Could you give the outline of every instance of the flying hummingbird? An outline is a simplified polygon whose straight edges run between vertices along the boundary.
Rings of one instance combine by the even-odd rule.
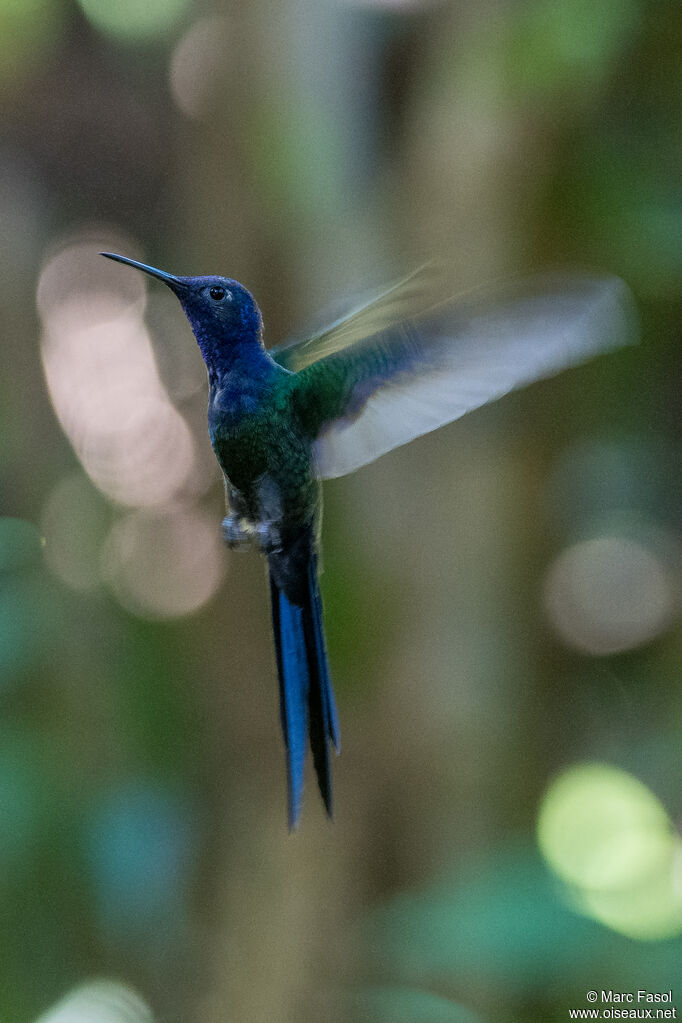
[[[329,325],[298,341],[265,350],[262,315],[251,293],[237,281],[221,276],[177,276],[108,251],[101,254],[165,282],[180,300],[207,366],[209,389],[208,421],[211,443],[224,476],[228,512],[222,524],[225,542],[235,550],[256,545],[267,559],[283,734],[286,747],[289,827],[296,826],[300,814],[306,753],[309,742],[322,799],[330,817],[332,813],[330,746],[340,749],[339,726],[326,652],[318,574],[322,497],[321,480],[346,474],[397,447],[521,386],[633,339],[635,322],[629,290],[619,278],[593,275],[546,275],[500,289],[494,298],[477,292],[471,298],[430,304],[422,298],[424,274],[421,270],[355,306]]]

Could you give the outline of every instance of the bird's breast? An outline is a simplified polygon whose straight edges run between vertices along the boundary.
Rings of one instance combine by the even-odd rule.
[[[214,451],[223,471],[234,486],[241,490],[247,489],[268,467],[268,453],[266,431],[260,417],[256,414],[235,414],[223,411],[219,416],[209,416],[209,431]]]
[[[318,500],[317,488],[312,469],[310,440],[304,435],[292,402],[290,388],[282,385],[282,380],[264,381],[252,378],[236,382],[226,381],[226,386],[212,388],[209,403],[209,430],[213,447],[223,472],[234,487],[238,489],[256,517],[266,513],[260,505],[273,504],[271,500],[263,501],[262,486],[264,480],[268,481],[269,493],[274,488],[285,519],[310,520]]]

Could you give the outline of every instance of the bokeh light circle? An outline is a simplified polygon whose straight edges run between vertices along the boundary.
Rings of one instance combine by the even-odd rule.
[[[49,392],[58,417],[88,475],[102,492],[119,504],[140,507],[167,502],[181,492],[194,489],[191,481],[196,475],[194,440],[188,425],[171,402],[159,376],[151,340],[142,318],[145,298],[144,281],[141,274],[123,273],[99,256],[100,239],[67,244],[45,264],[38,283],[37,301],[43,322],[42,359]]]
[[[650,641],[668,626],[674,617],[676,606],[675,584],[668,566],[658,552],[629,537],[610,535],[576,543],[559,555],[549,570],[545,587],[545,606],[553,626],[566,643],[588,653],[602,655],[617,653],[631,649]]]
[[[226,562],[218,524],[196,507],[191,509],[179,508],[163,512],[150,510],[130,513],[115,523],[105,543],[102,556],[102,571],[104,578],[121,604],[139,617],[158,619],[179,617],[196,611],[212,597],[220,586],[225,572]]]
[[[153,1017],[148,1007],[139,996],[129,987],[120,983],[102,980],[89,983],[77,988],[39,1018],[38,1023],[153,1023]]]
[[[94,591],[100,584],[99,564],[101,544],[109,528],[110,513],[106,504],[82,472],[75,472],[60,479],[48,496],[41,517],[41,524],[45,540],[45,559],[52,572],[71,589],[78,592]]]
[[[111,264],[99,257],[99,251],[108,247],[125,251],[137,250],[134,242],[115,233],[104,231],[64,241],[47,259],[40,272],[36,296],[38,312],[45,323],[63,307],[72,307],[76,299],[82,321],[92,324],[112,320],[125,313],[133,313],[142,318],[146,299],[145,283],[141,274],[112,272]]]
[[[78,0],[83,12],[92,25],[101,32],[132,41],[138,39],[142,40],[165,34],[176,24],[188,6],[188,0],[115,0]]]
[[[543,801],[538,822],[538,836],[541,849],[555,871],[566,881],[590,889],[618,888],[637,878],[669,851],[671,839],[670,824],[665,810],[649,789],[627,772],[605,764],[584,764],[569,769],[553,782]]]
[[[682,933],[682,843],[661,803],[643,783],[627,772],[606,763],[579,764],[566,770],[551,784],[541,803],[537,826],[538,844],[549,866],[574,892],[573,903],[584,912],[615,930],[643,940],[656,940]]]
[[[224,16],[217,15],[201,18],[190,27],[177,44],[171,58],[169,72],[170,89],[177,106],[188,118],[199,119],[205,114],[216,91],[216,86],[229,49],[230,36],[228,20]]]

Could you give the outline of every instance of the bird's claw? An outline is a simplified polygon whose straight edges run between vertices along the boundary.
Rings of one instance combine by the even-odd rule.
[[[244,528],[239,517],[231,514],[224,518],[222,524],[223,537],[228,547],[232,550],[247,550],[251,545],[252,536],[248,530]]]
[[[260,522],[255,528],[255,539],[262,553],[268,555],[281,553],[283,549],[280,532],[274,522]]]

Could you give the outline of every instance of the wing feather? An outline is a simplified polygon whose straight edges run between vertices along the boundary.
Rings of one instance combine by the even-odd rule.
[[[298,371],[357,342],[398,325],[406,319],[424,315],[427,310],[437,304],[439,290],[442,286],[442,267],[434,260],[419,267],[401,279],[384,288],[357,299],[348,311],[304,337],[270,348],[269,352],[272,358],[285,368],[292,371]]]
[[[636,317],[629,289],[616,277],[547,275],[505,288],[486,296],[478,291],[471,300],[441,304],[412,321],[391,326],[368,338],[339,342],[332,328],[323,346],[314,349],[322,355],[299,370],[299,396],[314,441],[313,450],[319,477],[329,478],[347,474],[395,448],[519,387],[636,339]]]

